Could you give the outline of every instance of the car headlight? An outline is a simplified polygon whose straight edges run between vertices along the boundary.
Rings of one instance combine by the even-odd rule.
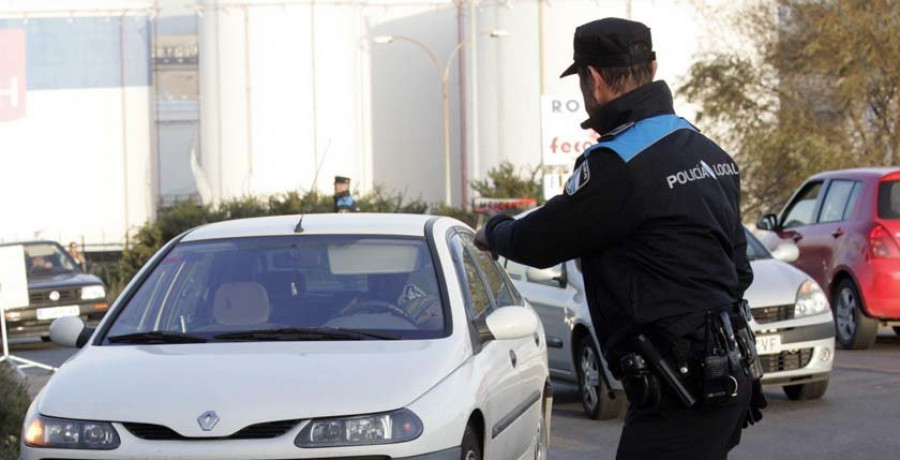
[[[314,419],[301,430],[295,441],[297,447],[329,447],[386,444],[405,442],[413,440],[419,437],[424,429],[421,420],[409,410],[402,409],[391,413],[371,415],[321,419]]]
[[[106,450],[116,449],[120,444],[120,438],[111,423],[102,422],[61,419],[38,415],[27,421],[25,427],[24,440],[26,445],[30,447],[77,449]]]
[[[820,314],[830,311],[830,307],[826,295],[819,285],[814,280],[806,280],[800,287],[797,293],[795,307],[795,317],[799,318],[809,316]]]
[[[92,286],[87,286],[82,288],[81,293],[81,300],[88,300],[101,299],[106,297],[106,292],[104,286],[100,285],[96,285]]]

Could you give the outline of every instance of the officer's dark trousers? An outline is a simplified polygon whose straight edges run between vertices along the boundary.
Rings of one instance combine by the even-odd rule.
[[[670,391],[664,391],[659,407],[643,409],[632,407],[628,410],[618,449],[617,460],[638,459],[642,460],[653,459],[717,460],[726,459],[729,451],[739,443],[743,424],[748,410],[751,393],[751,380],[747,378],[739,382],[739,395],[724,406],[687,409]]]

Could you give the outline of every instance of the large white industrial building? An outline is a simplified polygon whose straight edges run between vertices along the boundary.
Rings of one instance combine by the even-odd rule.
[[[128,231],[152,217],[157,204],[193,196],[211,202],[234,197],[316,188],[328,190],[335,175],[352,177],[355,190],[364,193],[379,185],[436,203],[446,199],[441,80],[427,47],[442,67],[459,43],[463,44],[447,73],[452,204],[459,205],[472,194],[463,186],[506,159],[525,167],[570,164],[578,149],[561,148],[590,138],[576,127],[583,116],[576,79],[558,80],[558,74],[570,63],[572,34],[576,25],[605,16],[631,17],[652,27],[660,77],[676,88],[698,53],[724,46],[718,12],[733,10],[735,3],[721,0],[209,0],[0,0],[0,240],[40,237],[97,244],[123,244]],[[677,107],[689,117],[692,109],[680,102]],[[15,93],[8,92],[15,77],[18,85]]]

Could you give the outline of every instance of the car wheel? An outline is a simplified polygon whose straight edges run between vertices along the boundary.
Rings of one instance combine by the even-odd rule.
[[[900,326],[895,326],[894,325],[893,330],[895,333],[895,334],[900,335]]]
[[[464,435],[461,445],[461,460],[482,460],[482,454],[478,434],[471,426],[467,426]]]
[[[42,342],[47,343],[51,342],[51,338],[48,336],[41,336],[40,338]]]
[[[584,337],[578,342],[576,367],[578,372],[578,384],[582,399],[582,403],[585,414],[591,419],[602,420],[616,418],[620,412],[622,397],[614,399],[609,396],[609,388],[601,377],[602,365],[598,352],[590,337]]]
[[[793,400],[809,400],[820,399],[826,392],[828,385],[828,380],[826,380],[796,385],[783,386],[783,390],[788,399]]]
[[[836,290],[834,311],[837,340],[843,349],[867,349],[873,344],[877,336],[878,322],[868,317],[863,313],[862,302],[857,289],[852,280],[844,279],[838,286]]]

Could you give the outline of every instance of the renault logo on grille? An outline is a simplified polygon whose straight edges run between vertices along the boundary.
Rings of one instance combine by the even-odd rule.
[[[198,422],[203,431],[211,431],[218,422],[220,420],[218,416],[215,411],[207,411],[200,415]]]

